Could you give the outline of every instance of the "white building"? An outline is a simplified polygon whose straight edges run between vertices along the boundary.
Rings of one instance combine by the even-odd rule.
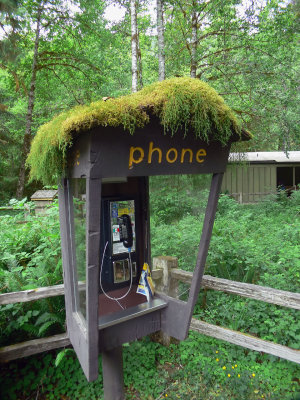
[[[223,178],[222,193],[228,193],[241,203],[251,203],[259,201],[269,194],[276,193],[279,188],[286,190],[288,194],[293,190],[297,190],[297,185],[300,185],[300,151],[292,151],[287,154],[284,152],[250,152],[242,154],[235,153],[231,153],[229,159],[229,164]]]

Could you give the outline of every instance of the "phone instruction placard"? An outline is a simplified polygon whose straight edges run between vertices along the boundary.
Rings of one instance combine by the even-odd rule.
[[[120,242],[120,237],[119,226],[117,222],[118,217],[120,217],[124,214],[129,215],[131,220],[133,233],[133,242],[132,251],[135,251],[135,209],[134,200],[124,200],[120,201],[110,201],[111,231],[113,247],[113,255],[123,253],[129,250],[124,246],[123,242]]]

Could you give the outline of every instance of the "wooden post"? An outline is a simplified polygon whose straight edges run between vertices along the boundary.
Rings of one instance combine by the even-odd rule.
[[[171,269],[178,269],[178,260],[176,257],[166,256],[162,256],[158,257],[153,257],[153,271],[161,269],[162,271],[162,275],[159,279],[155,281],[155,288],[156,290],[174,298],[178,298],[178,280],[173,278],[172,279]]]
[[[153,271],[152,275],[155,285],[155,290],[163,293],[171,297],[178,298],[178,280],[173,278],[170,270],[178,268],[178,260],[176,257],[166,256],[162,256],[158,257],[153,257]],[[171,336],[161,331],[152,335],[152,339],[159,342],[166,346],[169,346],[171,342]],[[162,274],[157,274],[156,271],[162,271]]]
[[[123,373],[123,369],[122,346],[106,351],[105,350],[102,354],[103,384],[104,388],[104,400],[125,400],[124,384]]]
[[[98,374],[99,335],[98,326],[98,300],[99,290],[100,248],[101,194],[101,179],[88,178],[87,183],[86,191],[87,196],[86,203],[87,207],[86,222],[86,235],[87,239],[86,258],[87,265],[86,270],[87,285],[86,302],[87,337],[89,358],[88,361],[88,374],[86,374],[89,381],[97,380]]]
[[[213,174],[210,191],[208,199],[207,205],[199,247],[196,265],[190,290],[188,302],[187,317],[187,329],[186,334],[187,334],[191,319],[194,307],[197,301],[201,285],[203,275],[205,267],[206,259],[210,242],[218,201],[220,191],[223,177],[223,173],[217,173]]]

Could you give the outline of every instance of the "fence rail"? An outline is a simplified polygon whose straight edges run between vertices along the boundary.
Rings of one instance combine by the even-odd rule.
[[[238,282],[206,275],[204,275],[201,286],[206,289],[210,289],[254,299],[277,305],[300,310],[300,293],[290,292],[271,288],[247,283]],[[186,283],[191,283],[193,274],[179,269],[174,269],[170,272],[173,278]]]
[[[41,353],[47,351],[53,350],[59,348],[65,347],[70,345],[70,341],[68,337],[67,333],[63,333],[49,337],[37,339],[32,340],[0,348],[0,362],[3,363],[11,361],[17,359]]]
[[[61,285],[57,285],[26,290],[23,291],[0,294],[0,305],[14,304],[20,302],[28,302],[37,300],[45,298],[56,297],[54,296],[64,295],[64,284],[59,284]],[[83,290],[85,287],[85,282],[78,282],[78,286],[79,290]]]
[[[253,350],[263,352],[289,360],[300,364],[300,351],[268,341],[243,333],[204,322],[193,318],[191,322],[190,329],[205,335],[219,339]],[[257,285],[249,284],[213,277],[204,274],[202,282],[202,288],[222,291],[229,294],[233,294],[282,306],[300,310],[300,294],[270,288]],[[172,296],[176,296],[179,281],[190,284],[192,279],[192,273],[181,270],[177,268],[177,260],[173,257],[156,257],[154,261],[153,277],[158,289]],[[5,362],[35,354],[71,345],[66,333],[50,337],[33,340],[0,348],[0,362]],[[32,301],[64,294],[64,285],[53,286],[18,292],[0,294],[0,305]],[[85,286],[85,282],[79,282],[79,290],[83,290]]]

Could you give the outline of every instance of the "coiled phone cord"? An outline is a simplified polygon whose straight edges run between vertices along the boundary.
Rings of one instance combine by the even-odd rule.
[[[131,255],[130,256],[131,249],[128,250],[129,259],[130,263],[130,274],[131,276],[129,289],[128,290],[123,296],[119,297],[113,297],[107,294],[104,289],[102,285],[102,271],[106,249],[108,245],[108,240],[105,245],[102,257],[101,265],[100,270],[100,287],[103,293],[108,299],[116,301],[120,306],[123,310],[124,308],[119,302],[119,300],[121,300],[125,298],[129,293],[131,291],[133,278],[132,270],[132,266]]]

